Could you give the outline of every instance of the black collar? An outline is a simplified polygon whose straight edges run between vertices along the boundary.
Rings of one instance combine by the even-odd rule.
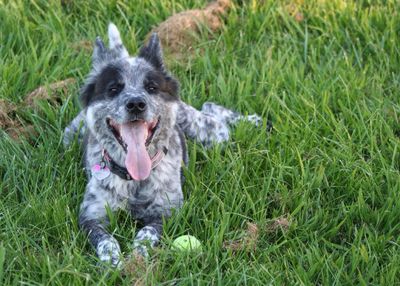
[[[115,174],[121,178],[125,180],[133,180],[133,179],[125,167],[122,167],[116,163],[105,149],[104,150],[102,156],[102,163],[106,164],[109,168],[111,172]],[[163,155],[164,154],[157,162],[153,161],[153,160],[157,155],[159,152],[153,157],[152,162],[152,169],[156,168],[164,156],[168,154],[168,150],[164,145],[162,148]]]

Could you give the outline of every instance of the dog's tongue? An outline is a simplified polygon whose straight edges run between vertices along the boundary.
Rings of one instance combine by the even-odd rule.
[[[148,135],[148,127],[146,122],[142,121],[137,121],[126,123],[121,125],[120,133],[123,140],[127,145],[127,154],[125,162],[126,167],[129,173],[134,180],[144,180],[149,177],[151,169],[151,160],[145,146],[146,139]]]

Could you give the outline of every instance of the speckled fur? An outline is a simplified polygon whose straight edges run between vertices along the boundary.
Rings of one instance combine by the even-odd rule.
[[[88,172],[88,182],[83,201],[80,207],[79,225],[88,235],[91,243],[95,248],[100,260],[118,267],[121,263],[121,252],[118,243],[106,229],[108,224],[107,207],[112,211],[122,208],[129,212],[133,218],[141,221],[145,225],[138,232],[131,246],[143,256],[147,255],[147,246],[153,247],[157,244],[162,234],[162,220],[169,217],[173,209],[178,209],[182,206],[183,200],[181,181],[181,169],[182,161],[188,161],[182,132],[187,136],[207,146],[229,140],[229,125],[243,119],[259,124],[261,119],[257,116],[246,117],[213,103],[205,103],[201,112],[179,100],[178,96],[177,83],[164,68],[158,37],[153,35],[146,46],[142,48],[137,57],[130,57],[122,43],[118,30],[112,23],[108,30],[110,44],[108,49],[98,37],[94,49],[92,69],[81,91],[81,100],[84,108],[65,130],[64,144],[69,145],[78,131],[85,136],[85,167]],[[105,179],[99,180],[92,176],[90,171],[91,167],[101,161],[103,147],[118,165],[124,166],[125,152],[106,124],[106,118],[110,117],[119,123],[132,120],[132,116],[125,111],[125,101],[133,96],[145,98],[148,107],[143,115],[139,118],[147,121],[160,117],[159,126],[148,149],[150,156],[165,146],[169,151],[157,167],[152,170],[149,177],[143,181],[125,180],[112,173]],[[124,82],[124,88],[116,95],[107,94],[107,87],[102,83],[110,80],[118,74],[117,80]],[[149,92],[145,85],[149,74],[158,74],[159,86],[156,93]]]

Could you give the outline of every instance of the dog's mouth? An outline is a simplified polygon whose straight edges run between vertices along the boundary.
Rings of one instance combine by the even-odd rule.
[[[149,122],[142,120],[135,120],[131,121],[121,124],[119,124],[112,119],[107,117],[106,121],[107,125],[114,136],[118,142],[123,148],[126,152],[127,150],[127,142],[125,142],[121,134],[121,128],[123,125],[127,125],[132,127],[133,128],[137,127],[142,128],[147,129],[147,134],[145,142],[145,146],[148,147],[152,140],[157,129],[158,129],[159,125],[160,118],[158,118],[150,122]]]
[[[147,148],[151,142],[158,127],[159,126],[160,118],[155,119],[152,121],[148,122],[144,120],[138,120],[130,121],[120,124],[110,118],[106,118],[106,122],[112,133],[116,139],[126,152],[125,166],[132,178],[139,181],[147,179],[150,174],[151,168],[151,159],[148,153]]]

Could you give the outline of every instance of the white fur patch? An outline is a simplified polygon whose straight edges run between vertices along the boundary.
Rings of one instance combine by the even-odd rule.
[[[110,23],[108,27],[108,29],[109,45],[110,49],[121,48],[121,57],[127,57],[129,56],[128,53],[123,45],[121,38],[120,33],[115,24],[111,23]]]
[[[110,49],[112,49],[116,47],[118,45],[122,45],[122,41],[120,35],[120,34],[115,24],[111,23],[110,23],[108,27],[108,33]]]
[[[89,129],[93,129],[94,128],[95,120],[93,112],[93,106],[91,106],[87,109],[86,118],[86,123]]]

